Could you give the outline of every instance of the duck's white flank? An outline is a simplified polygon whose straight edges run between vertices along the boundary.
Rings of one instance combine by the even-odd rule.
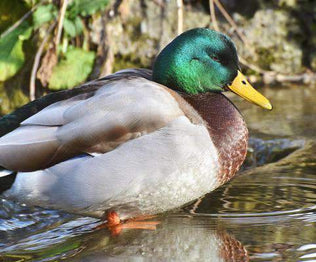
[[[6,196],[16,198],[28,204],[61,209],[72,212],[102,217],[105,210],[112,209],[116,210],[122,218],[143,214],[150,214],[162,212],[185,204],[215,189],[219,184],[217,180],[218,166],[218,153],[210,137],[206,127],[202,124],[193,124],[185,115],[172,95],[158,85],[146,80],[131,79],[126,81],[125,85],[108,84],[87,100],[72,99],[69,104],[65,101],[56,103],[45,109],[23,122],[22,127],[0,139],[0,145],[10,150],[25,146],[26,154],[28,142],[34,143],[33,139],[26,137],[22,139],[24,128],[28,132],[32,129],[53,128],[49,138],[42,136],[43,141],[36,141],[36,150],[45,152],[45,141],[51,144],[52,138],[59,147],[72,142],[73,138],[79,136],[83,144],[98,140],[102,134],[106,135],[109,130],[121,125],[132,133],[137,131],[138,135],[129,140],[124,138],[113,141],[106,141],[105,144],[116,142],[116,148],[111,151],[103,150],[107,145],[98,150],[91,152],[100,154],[86,154],[58,163],[53,166],[43,170],[19,173],[11,189],[5,192]],[[88,151],[98,146],[89,144]],[[9,138],[19,136],[16,143]],[[54,111],[54,118],[48,118]]]

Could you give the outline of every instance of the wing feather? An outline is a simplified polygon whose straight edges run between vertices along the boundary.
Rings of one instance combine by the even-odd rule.
[[[24,202],[30,204],[62,209],[77,213],[100,216],[109,208],[114,208],[119,212],[124,212],[125,208],[136,206],[141,209],[136,211],[147,214],[161,212],[182,205],[217,187],[217,180],[212,178],[217,174],[217,153],[205,126],[192,124],[186,116],[180,116],[162,128],[149,134],[127,142],[111,152],[94,156],[87,155],[65,161],[47,169],[29,173],[18,174],[17,181],[8,193],[10,197],[22,197]]]
[[[22,122],[20,127],[0,138],[0,165],[14,171],[30,171],[44,168],[85,152],[94,153],[104,153],[131,139],[157,130],[183,114],[177,102],[170,93],[158,84],[143,78],[134,78],[108,81],[96,91],[92,91],[87,94],[81,94],[65,100],[54,103]],[[15,161],[16,155],[20,158]]]

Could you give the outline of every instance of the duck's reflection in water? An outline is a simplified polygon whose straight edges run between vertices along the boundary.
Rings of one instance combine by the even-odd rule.
[[[160,223],[155,231],[149,230],[131,230],[125,229],[117,236],[112,237],[107,230],[101,230],[90,235],[83,246],[84,250],[75,256],[73,260],[90,261],[115,261],[119,260],[138,261],[146,260],[155,261],[249,261],[248,253],[244,246],[235,237],[224,230],[213,224],[207,219],[199,219],[188,217],[171,216],[166,218],[162,218]]]

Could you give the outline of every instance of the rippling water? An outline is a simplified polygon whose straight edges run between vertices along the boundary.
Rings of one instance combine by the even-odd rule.
[[[52,261],[64,259],[71,261],[130,261],[132,258],[137,261],[164,261],[168,260],[185,261],[316,261],[316,99],[313,88],[296,87],[287,89],[265,89],[266,97],[271,97],[275,109],[270,113],[243,102],[235,101],[244,114],[251,133],[249,155],[241,173],[229,183],[182,209],[159,216],[161,222],[156,231],[146,230],[124,230],[119,236],[112,236],[106,229],[94,230],[99,221],[91,218],[77,216],[57,211],[25,207],[1,198],[0,207],[0,261]]]

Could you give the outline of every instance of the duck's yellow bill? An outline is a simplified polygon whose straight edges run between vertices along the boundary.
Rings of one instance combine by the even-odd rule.
[[[246,100],[268,110],[272,110],[272,106],[268,99],[266,98],[252,87],[243,74],[239,71],[238,72],[238,73],[231,85],[228,85],[228,88],[235,93]]]

